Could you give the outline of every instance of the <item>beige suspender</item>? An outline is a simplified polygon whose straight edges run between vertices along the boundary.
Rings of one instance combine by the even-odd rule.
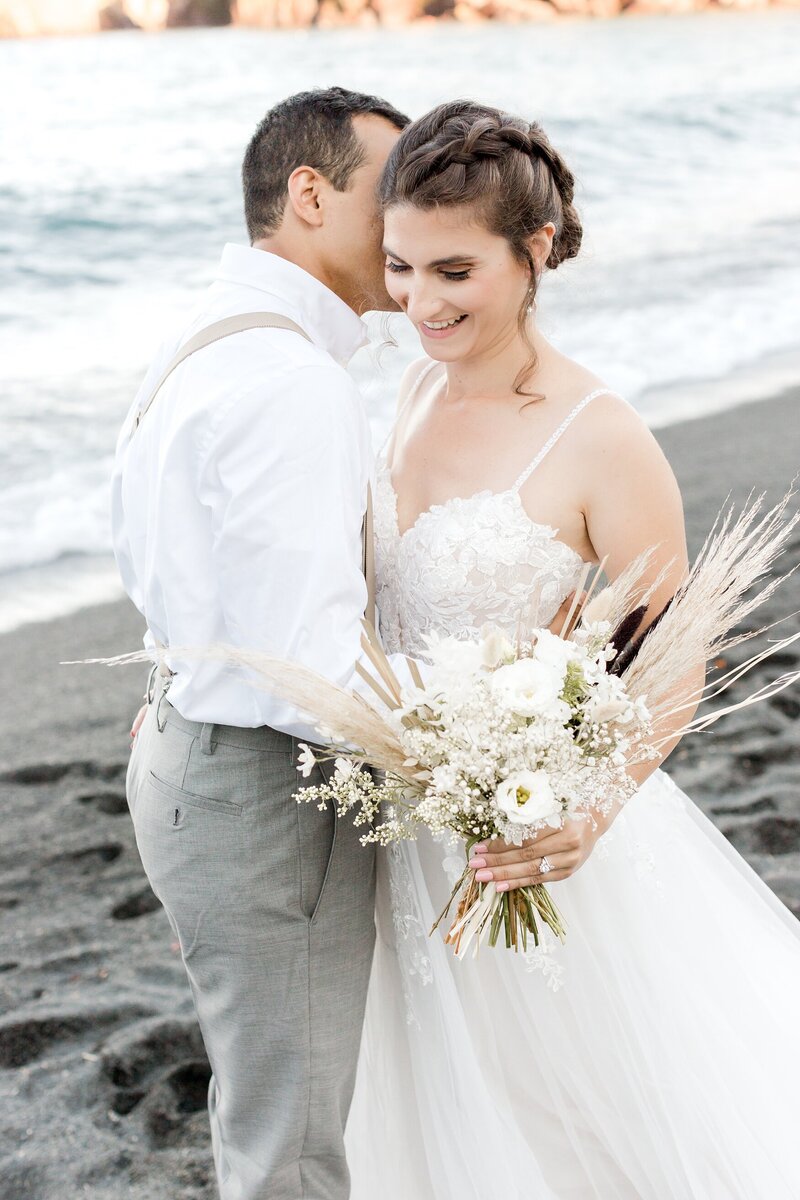
[[[162,374],[147,401],[139,411],[132,426],[130,437],[134,435],[145,415],[149,410],[162,386],[180,364],[197,351],[223,338],[242,331],[259,328],[279,328],[295,332],[311,343],[310,337],[298,324],[282,314],[267,312],[255,312],[231,316],[221,320],[198,332],[178,351]],[[362,529],[362,567],[367,585],[368,597],[365,615],[371,625],[375,627],[375,588],[372,499],[371,488],[368,484],[367,503]]]

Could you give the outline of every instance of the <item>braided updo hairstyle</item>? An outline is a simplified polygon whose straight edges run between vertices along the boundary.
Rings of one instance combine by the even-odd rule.
[[[519,329],[534,351],[526,332],[527,312],[537,293],[538,277],[527,239],[551,221],[556,230],[546,267],[552,270],[578,254],[582,238],[582,225],[573,204],[575,179],[561,155],[555,150],[541,126],[476,102],[462,100],[443,103],[405,128],[390,154],[381,179],[380,198],[383,210],[406,203],[423,210],[455,205],[475,210],[476,218],[492,233],[506,239],[515,257],[530,269],[530,287],[519,315]],[[535,357],[525,376],[535,367]]]

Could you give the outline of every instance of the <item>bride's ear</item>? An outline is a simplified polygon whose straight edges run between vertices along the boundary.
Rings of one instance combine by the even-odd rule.
[[[549,222],[534,233],[528,240],[529,249],[535,266],[537,280],[541,275],[549,258],[556,231],[555,223]]]

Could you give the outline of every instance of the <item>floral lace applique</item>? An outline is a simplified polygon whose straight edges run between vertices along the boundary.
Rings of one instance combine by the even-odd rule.
[[[557,539],[554,528],[530,521],[515,490],[500,493],[484,492],[431,507],[401,537],[397,522],[397,503],[388,468],[383,462],[378,469],[375,493],[376,593],[383,642],[387,651],[423,656],[425,648],[424,635],[431,632],[465,638],[477,637],[484,625],[491,624],[514,637],[521,619],[529,626],[548,623],[579,579],[584,563],[573,549]]]
[[[556,951],[559,945],[558,941],[549,929],[543,927],[540,931],[540,945],[522,953],[522,957],[528,972],[541,971],[550,990],[557,991],[564,985],[566,978],[566,970],[564,964],[558,961]]]
[[[432,982],[433,977],[431,960],[427,950],[428,931],[424,926],[418,905],[411,872],[407,859],[408,848],[402,843],[390,843],[386,850],[396,951],[401,969],[407,1024],[422,1028],[414,1008],[412,990],[414,983],[418,981],[424,986]]]

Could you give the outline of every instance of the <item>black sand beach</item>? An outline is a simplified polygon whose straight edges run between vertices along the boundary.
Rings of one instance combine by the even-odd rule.
[[[144,685],[142,668],[60,667],[59,660],[105,655],[139,647],[142,619],[126,602],[106,605],[0,637],[0,792],[3,818],[0,848],[0,1186],[2,1200],[65,1200],[85,1195],[101,1200],[173,1200],[214,1196],[205,1101],[208,1070],[169,922],[150,892],[139,863],[124,793],[129,724]],[[786,904],[800,917],[800,688],[795,688],[679,747],[667,769],[712,818]],[[799,388],[773,399],[657,432],[683,489],[691,551],[695,551],[729,493],[740,503],[753,487],[777,500],[800,469]],[[800,608],[800,574],[783,586],[760,614],[761,625]],[[748,689],[797,663],[800,651],[763,667],[747,681]],[[800,561],[800,531],[785,562]],[[747,645],[730,657],[733,663],[750,652]]]

